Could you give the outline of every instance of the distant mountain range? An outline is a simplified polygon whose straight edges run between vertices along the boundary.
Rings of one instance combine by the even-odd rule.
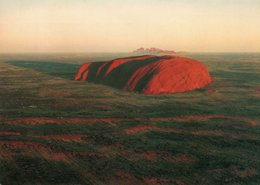
[[[131,53],[146,54],[152,54],[167,55],[174,55],[183,54],[187,52],[176,52],[172,50],[165,50],[157,48],[151,47],[153,48],[145,48],[141,47],[141,48],[135,50]]]

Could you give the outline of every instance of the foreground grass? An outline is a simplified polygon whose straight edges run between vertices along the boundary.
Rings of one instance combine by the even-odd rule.
[[[203,60],[210,70],[214,82],[206,88],[190,92],[159,96],[146,96],[125,92],[105,86],[71,80],[80,63],[83,63],[84,56],[79,57],[71,56],[65,59],[54,54],[53,56],[1,56],[0,66],[1,71],[0,112],[0,184],[7,184],[153,184],[250,184],[260,184],[260,160],[259,156],[260,150],[259,107],[259,76],[260,56],[246,55],[239,56],[221,55],[196,55],[192,57]],[[76,122],[66,122],[71,118],[86,118],[86,121]],[[29,121],[19,122],[20,118],[33,118],[39,122]],[[46,117],[58,119],[59,123],[44,121]],[[96,56],[96,61],[101,61],[109,56]],[[120,122],[109,118],[123,118]],[[106,122],[99,118],[108,118]],[[97,119],[91,122],[89,118]]]

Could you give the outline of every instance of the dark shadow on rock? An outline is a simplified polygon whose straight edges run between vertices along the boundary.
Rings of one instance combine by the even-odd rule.
[[[92,62],[88,68],[88,73],[86,81],[105,85],[122,90],[124,88],[131,77],[137,70],[147,65],[148,64],[162,60],[158,57],[154,56],[154,57],[146,59],[134,60],[130,60],[125,63],[121,64],[115,68],[110,72],[107,75],[105,74],[111,64],[110,61],[106,62]],[[155,74],[146,74],[138,83],[137,89],[133,89],[139,93],[153,76]]]
[[[126,63],[122,64],[109,73],[106,77],[104,77],[102,84],[108,85],[114,87],[114,88],[123,89],[133,74],[139,69],[151,63],[159,61],[161,59],[158,57],[155,57],[151,58],[142,60],[138,60],[130,61]],[[144,81],[147,81],[143,83],[143,86],[149,81],[152,76],[152,75]]]
[[[94,83],[108,86],[122,90],[126,85],[131,76],[140,68],[145,66],[148,64],[159,61],[161,59],[155,56],[151,58],[142,60],[137,60],[129,61],[120,65],[111,71],[109,74],[105,75],[106,70],[107,70],[110,64],[109,62],[94,62],[90,65],[88,77],[86,81]],[[5,63],[19,67],[30,69],[49,75],[69,80],[73,80],[79,69],[80,69],[81,65],[77,64],[71,64],[58,62],[44,61],[35,61],[17,60],[9,61]],[[152,78],[153,74],[147,74],[138,82],[136,88],[134,89],[136,92],[140,92],[151,78]],[[106,64],[100,72],[98,76],[97,73],[98,69],[104,64]]]

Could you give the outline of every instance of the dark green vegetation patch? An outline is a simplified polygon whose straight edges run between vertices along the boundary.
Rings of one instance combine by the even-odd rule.
[[[158,96],[147,96],[134,94],[111,88],[106,86],[72,80],[80,65],[87,61],[104,61],[118,57],[123,57],[123,53],[116,56],[108,55],[99,55],[79,58],[73,55],[65,58],[61,55],[0,55],[0,62],[0,173],[0,184],[9,185],[58,184],[62,185],[109,184],[170,184],[185,185],[196,184],[207,185],[238,184],[253,185],[260,184],[260,134],[259,119],[260,76],[259,72],[260,64],[260,54],[197,54],[190,57],[203,61],[209,69],[214,83],[203,89],[170,95]],[[118,79],[113,86],[118,88],[124,79]]]

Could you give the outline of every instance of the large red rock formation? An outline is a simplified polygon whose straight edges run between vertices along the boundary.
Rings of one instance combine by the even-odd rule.
[[[83,80],[103,84],[133,92],[137,92],[145,94],[161,94],[181,92],[187,91],[204,87],[211,82],[211,78],[205,65],[198,61],[188,58],[172,56],[162,56],[147,55],[143,56],[116,59],[108,62],[91,62],[83,64],[76,75],[74,80]]]

